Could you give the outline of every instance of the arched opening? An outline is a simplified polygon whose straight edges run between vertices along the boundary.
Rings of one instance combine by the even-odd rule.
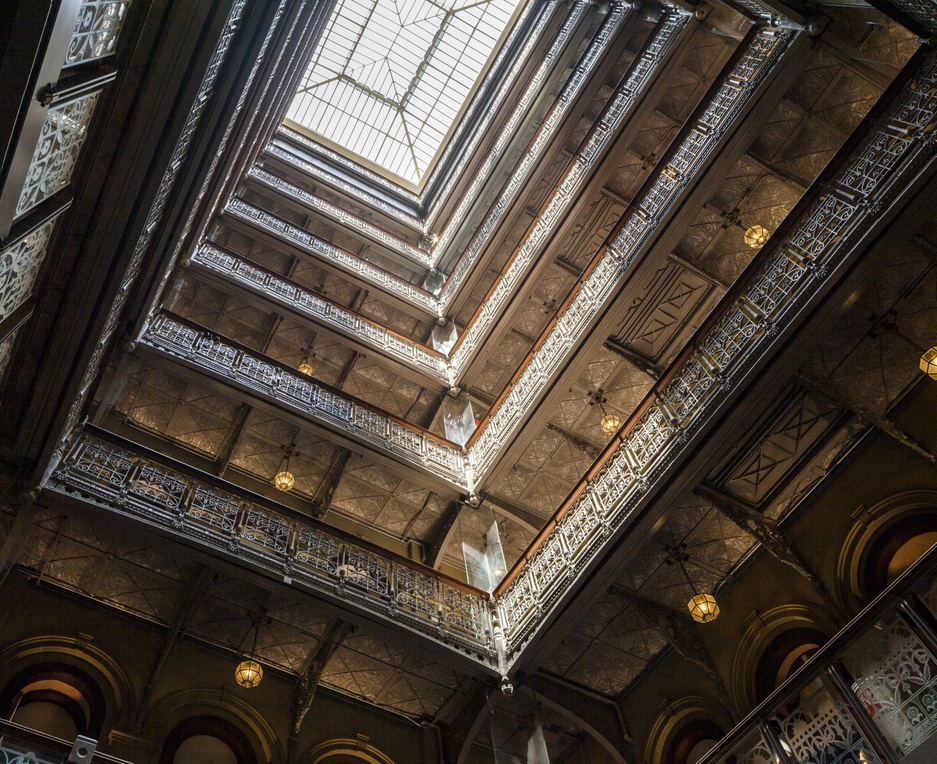
[[[16,723],[44,733],[70,741],[80,734],[96,739],[100,739],[106,713],[105,698],[99,687],[86,673],[75,667],[62,664],[45,663],[29,667],[13,676],[0,696],[0,704],[4,717]]]
[[[711,720],[705,719],[696,719],[687,723],[674,734],[672,741],[668,747],[668,751],[663,761],[669,764],[697,764],[708,751],[721,739],[724,734],[723,730]]]
[[[904,572],[937,541],[937,512],[915,514],[905,518],[887,527],[872,544],[867,554],[863,568],[863,586],[867,597],[871,600]]]
[[[176,725],[168,734],[159,760],[160,764],[257,764],[256,755],[246,735],[231,722],[214,716],[203,715],[188,718]]]
[[[755,676],[756,702],[761,702],[800,668],[827,640],[826,636],[818,630],[807,627],[799,627],[782,632],[770,642],[759,660]]]

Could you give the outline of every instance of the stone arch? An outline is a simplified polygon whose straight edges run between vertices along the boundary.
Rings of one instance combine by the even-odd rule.
[[[925,530],[937,530],[937,490],[917,490],[899,493],[868,508],[860,506],[853,514],[855,520],[841,548],[837,562],[837,592],[841,600],[849,605],[853,612],[857,611],[877,593],[869,590],[868,572],[881,542],[887,538],[888,534],[903,527],[918,525]]]
[[[838,625],[827,612],[815,605],[791,603],[773,608],[762,613],[756,612],[749,619],[748,626],[737,646],[733,663],[729,689],[738,708],[743,710],[753,708],[757,703],[757,685],[759,664],[766,651],[775,640],[786,632],[800,630],[816,632],[828,639],[838,631]]]
[[[670,701],[656,718],[650,730],[645,748],[644,759],[649,764],[671,764],[674,745],[678,744],[685,731],[698,727],[702,728],[711,727],[713,736],[718,730],[719,736],[723,735],[733,727],[733,719],[727,709],[707,698],[700,696],[687,696],[675,701]]]
[[[144,737],[155,742],[161,750],[171,732],[187,719],[193,717],[214,717],[232,725],[244,734],[252,749],[258,764],[278,764],[283,761],[282,747],[273,728],[257,710],[234,694],[223,689],[196,689],[176,691],[164,696],[148,710],[144,724]]]
[[[104,709],[99,728],[93,733],[103,737],[108,730],[124,728],[134,717],[136,709],[135,695],[129,677],[120,665],[108,654],[93,644],[90,639],[57,635],[43,635],[22,640],[7,646],[0,652],[0,688],[7,688],[15,677],[26,676],[32,670],[41,670],[42,666],[57,665],[67,670],[71,667],[87,677],[101,693]]]
[[[317,745],[310,753],[308,757],[309,764],[345,764],[349,762],[365,762],[369,764],[396,764],[391,758],[370,744],[368,736],[360,735],[356,739],[346,738],[336,738]]]

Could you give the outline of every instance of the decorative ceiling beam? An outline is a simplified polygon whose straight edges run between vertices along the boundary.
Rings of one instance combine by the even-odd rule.
[[[148,678],[140,698],[140,702],[135,707],[137,716],[133,721],[134,734],[140,734],[146,721],[143,712],[148,709],[148,702],[163,667],[171,651],[180,636],[184,635],[194,616],[199,610],[206,595],[217,578],[217,574],[204,565],[198,564],[196,575],[191,579],[180,597],[169,624],[169,628],[163,639],[159,653],[148,674]]]
[[[867,407],[848,394],[831,380],[818,377],[801,371],[795,374],[796,381],[806,388],[822,395],[844,408],[853,412],[861,419],[874,426],[887,436],[932,464],[937,464],[937,456],[928,449],[902,430],[884,415],[878,414]]]
[[[811,584],[830,609],[837,625],[841,625],[847,620],[847,616],[828,588],[775,522],[742,500],[704,482],[692,491],[710,504],[742,530],[754,537],[768,553],[780,562],[793,569]]]
[[[318,647],[308,658],[294,687],[292,701],[292,716],[288,762],[296,762],[296,746],[303,722],[312,705],[319,680],[324,669],[344,640],[355,631],[355,626],[340,619],[334,619],[321,637]]]

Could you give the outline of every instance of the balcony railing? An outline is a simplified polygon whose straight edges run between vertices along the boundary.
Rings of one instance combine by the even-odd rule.
[[[937,545],[817,652],[801,669],[753,711],[701,760],[700,764],[793,764],[803,762],[861,762],[865,764],[898,764],[924,744],[933,751],[937,743],[937,641]],[[915,761],[933,761],[937,755],[926,758],[915,757]]]
[[[166,530],[262,570],[277,579],[349,605],[370,616],[403,625],[490,667],[494,655],[487,594],[420,564],[370,544],[310,518],[295,516],[275,503],[117,437],[91,428],[81,432],[45,487],[57,493],[80,497]]]
[[[0,764],[62,764],[66,762],[87,762],[87,764],[129,764],[129,762],[96,751],[97,741],[80,735],[73,741],[52,736],[0,718]]]

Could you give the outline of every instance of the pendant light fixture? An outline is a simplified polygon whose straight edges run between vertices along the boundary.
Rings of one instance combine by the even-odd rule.
[[[253,627],[254,633],[251,651],[245,660],[241,661],[236,668],[235,673],[235,679],[240,686],[246,689],[250,689],[257,686],[261,681],[263,677],[263,670],[261,664],[254,659],[256,650],[257,637],[261,618],[263,617],[263,613],[258,613],[253,620]]]
[[[714,595],[707,593],[699,592],[689,576],[684,563],[690,558],[686,551],[686,544],[682,543],[673,548],[665,546],[668,556],[665,562],[670,565],[678,565],[694,593],[687,604],[687,608],[692,618],[699,623],[708,623],[716,619],[720,613],[720,609]]]
[[[754,249],[760,249],[766,242],[770,235],[770,231],[762,225],[755,224],[749,227],[745,231],[744,236],[744,240],[747,245]]]
[[[295,477],[289,470],[290,459],[293,454],[294,446],[292,443],[288,446],[283,447],[284,455],[279,468],[273,479],[273,483],[276,488],[283,492],[289,492],[295,486]]]
[[[306,376],[312,376],[314,372],[314,367],[311,362],[311,358],[314,358],[314,354],[311,355],[311,344],[304,350],[302,360],[297,369],[300,373]]]
[[[920,369],[932,379],[937,381],[937,347],[936,345],[923,353],[920,360]]]
[[[602,413],[600,425],[604,433],[609,437],[615,434],[622,424],[622,420],[614,412],[610,413],[604,405],[607,401],[603,394],[603,390],[600,388],[595,392],[590,394],[591,401],[589,405],[598,405]]]

